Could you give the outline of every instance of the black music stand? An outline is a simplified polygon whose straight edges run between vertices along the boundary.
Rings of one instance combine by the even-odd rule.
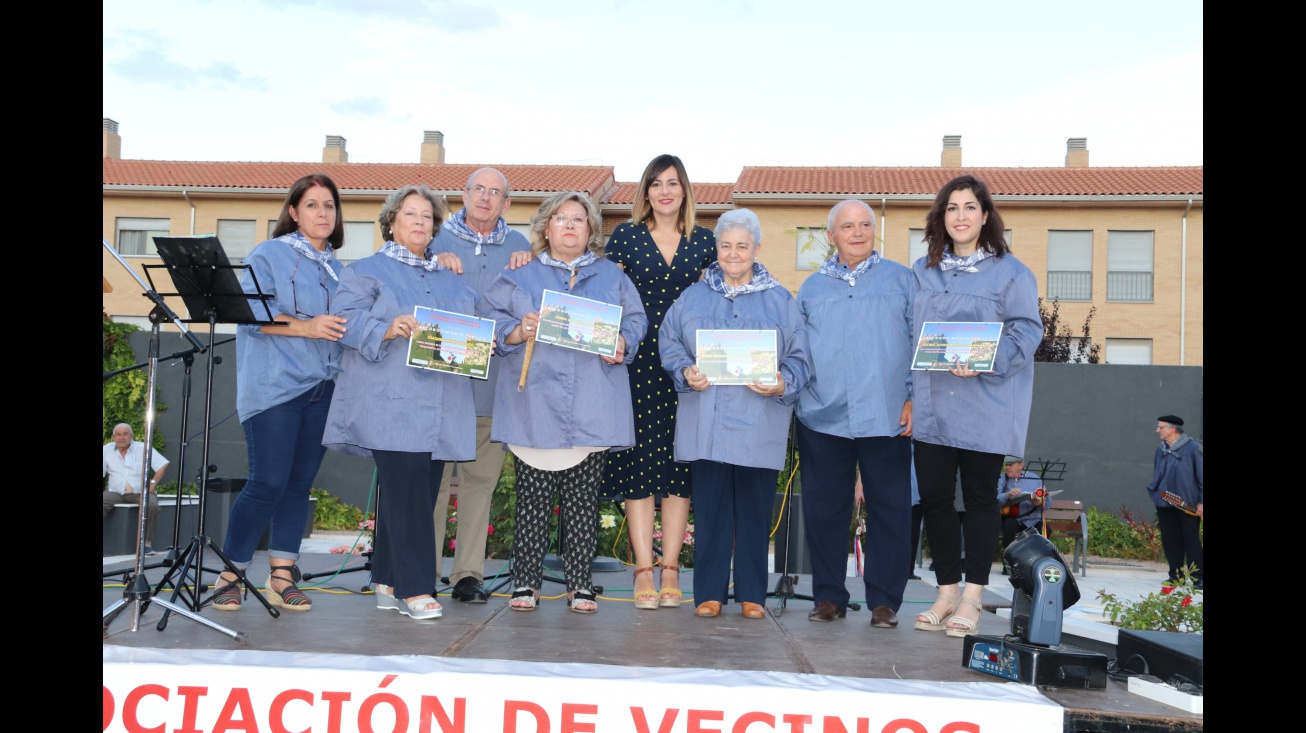
[[[256,293],[246,294],[234,272],[238,269],[249,270],[249,265],[231,265],[217,237],[212,235],[193,237],[154,237],[159,256],[165,265],[144,265],[147,279],[152,269],[166,268],[177,291],[166,295],[180,295],[189,312],[188,323],[205,322],[209,323],[210,343],[214,342],[216,324],[276,325],[267,301],[274,297],[263,293],[252,270],[250,272]],[[204,532],[208,471],[201,471],[200,477],[197,532],[156,588],[155,597],[168,585],[176,572],[183,581],[194,570],[195,583],[192,590],[182,581],[174,586],[172,601],[185,591],[190,608],[197,611],[214,600],[213,596],[200,600],[207,587],[203,582],[203,561],[206,547],[221,559],[226,570],[236,576],[240,584],[250,591],[275,619],[281,615]],[[209,458],[213,373],[214,366],[221,361],[210,353],[207,368],[202,459],[201,465],[207,467]],[[267,318],[259,319],[250,307],[250,300],[257,300]],[[158,625],[159,630],[166,628],[168,615],[166,610]]]
[[[144,574],[143,561],[147,505],[146,493],[151,472],[151,457],[156,415],[155,403],[160,323],[175,322],[197,350],[205,351],[203,344],[184,326],[155,289],[145,283],[106,240],[102,239],[104,247],[137,281],[143,290],[143,294],[156,304],[148,316],[152,324],[147,363],[148,369],[144,443],[145,447],[139,504],[137,547],[133,573],[125,580],[123,598],[106,608],[102,616],[103,634],[107,637],[109,624],[128,606],[132,606],[131,631],[138,632],[140,619],[149,603],[156,602],[166,609],[165,614],[175,611],[183,616],[222,633],[242,644],[248,643],[244,632],[234,631],[202,617],[192,609],[183,608],[168,600],[153,598]]]

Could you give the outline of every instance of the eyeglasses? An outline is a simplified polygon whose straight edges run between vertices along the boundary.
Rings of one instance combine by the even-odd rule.
[[[567,216],[559,213],[551,218],[552,222],[558,226],[565,227],[569,224],[578,228],[587,224],[588,220],[583,216]]]
[[[487,188],[479,184],[473,186],[470,190],[480,196],[484,196],[488,195],[491,199],[499,198],[505,194],[498,188]]]
[[[297,256],[295,266],[290,279],[291,284],[293,308],[295,316],[310,319],[315,316],[303,312],[298,308],[297,297],[297,289],[295,286],[295,280],[300,262],[304,259],[303,255]],[[330,292],[325,283],[325,273],[323,273],[319,282],[324,292],[326,300],[326,307],[323,313],[330,313]]]

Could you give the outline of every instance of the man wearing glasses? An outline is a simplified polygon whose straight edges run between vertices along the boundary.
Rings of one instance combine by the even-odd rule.
[[[482,295],[501,270],[520,267],[530,261],[530,244],[526,237],[508,226],[503,216],[510,203],[508,180],[499,170],[486,167],[473,172],[465,188],[462,208],[441,227],[431,247],[441,265],[462,276],[478,295]],[[489,596],[483,585],[485,552],[492,495],[499,478],[505,455],[502,446],[490,442],[490,430],[498,361],[492,359],[488,379],[473,379],[473,394],[477,416],[476,461],[460,463],[447,462],[441,485],[449,486],[455,471],[459,478],[457,513],[460,532],[455,546],[454,569],[449,578],[454,585],[451,596],[460,602],[485,603]],[[434,512],[437,576],[441,577],[449,491],[441,491]]]

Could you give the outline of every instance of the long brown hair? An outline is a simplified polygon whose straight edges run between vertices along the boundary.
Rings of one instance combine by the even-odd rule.
[[[303,176],[292,185],[282,206],[280,214],[272,234],[273,239],[299,230],[299,225],[290,215],[289,210],[293,207],[297,207],[306,191],[314,186],[323,186],[330,191],[335,204],[336,220],[334,229],[326,240],[336,251],[344,245],[343,213],[340,198],[336,184],[327,176],[319,172]]]
[[[682,234],[688,236],[692,233],[696,218],[695,202],[692,187],[680,157],[669,154],[662,154],[650,161],[643,173],[632,206],[632,224],[648,224],[653,218],[652,207],[647,198],[648,190],[653,181],[667,169],[674,167],[684,193],[678,224]]]
[[[969,190],[973,192],[987,218],[982,229],[976,246],[1001,258],[1010,251],[1005,239],[1005,228],[1003,220],[995,208],[988,186],[975,176],[967,174],[954,178],[941,188],[926,218],[924,238],[928,246],[926,267],[935,267],[941,262],[944,247],[953,244],[948,234],[944,220],[950,196],[956,191]]]

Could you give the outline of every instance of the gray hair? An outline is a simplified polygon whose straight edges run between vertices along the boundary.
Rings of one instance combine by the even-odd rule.
[[[752,236],[755,246],[760,245],[762,241],[762,234],[758,217],[750,210],[746,208],[729,210],[721,215],[718,220],[714,232],[715,237],[718,241],[725,232],[736,229],[741,229],[747,232]]]
[[[392,241],[393,237],[392,225],[403,202],[409,195],[420,195],[432,204],[435,225],[432,234],[432,239],[438,234],[441,224],[447,219],[447,208],[444,198],[430,189],[425,184],[404,186],[387,197],[378,218],[383,241]]]
[[[875,214],[872,208],[865,202],[858,199],[846,199],[834,205],[829,212],[827,220],[827,232],[832,231],[834,227],[835,220],[838,212],[843,207],[856,204],[864,208],[871,217],[872,229],[876,226]]]
[[[469,191],[472,189],[473,181],[476,177],[483,172],[492,172],[498,175],[503,181],[503,195],[505,199],[510,197],[510,189],[506,175],[497,169],[490,167],[482,167],[472,172],[469,176],[464,190]]]
[[[124,422],[116,424],[111,432],[117,432],[119,428],[126,428],[129,434],[132,434],[134,438],[134,430],[130,424]]]

